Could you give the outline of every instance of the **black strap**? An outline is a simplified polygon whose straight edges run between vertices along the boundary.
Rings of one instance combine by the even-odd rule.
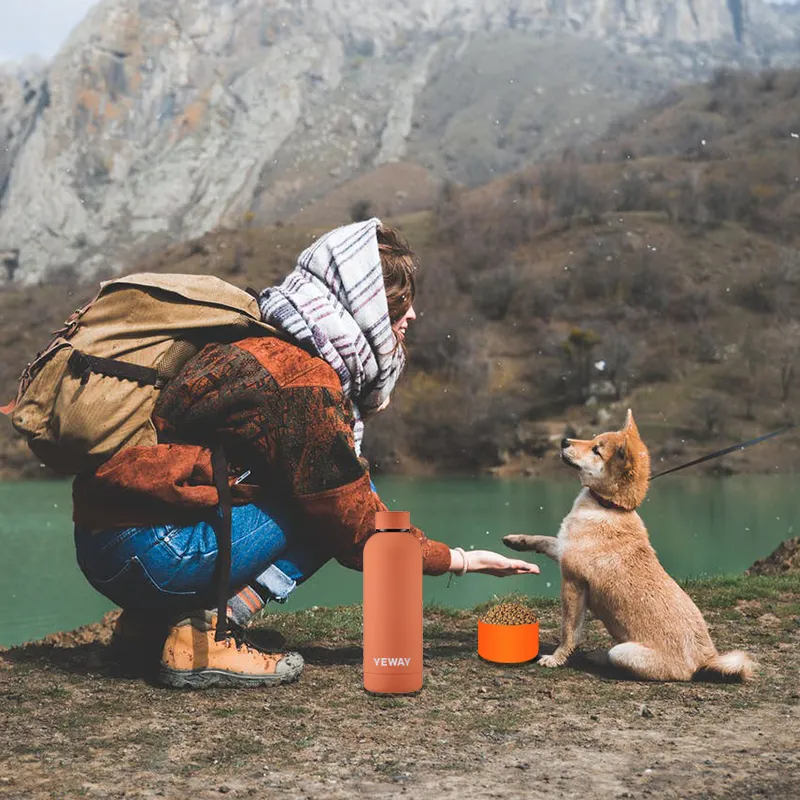
[[[737,450],[741,450],[765,440],[772,438],[795,428],[799,424],[795,423],[739,444],[733,445],[726,448],[698,458],[684,464],[674,467],[651,476],[650,481],[656,478],[724,455]]]
[[[215,519],[214,527],[217,544],[217,560],[216,564],[218,583],[217,608],[217,622],[215,634],[215,641],[222,641],[226,639],[228,630],[227,615],[230,582],[232,519],[232,497],[228,477],[228,467],[222,444],[218,443],[212,448],[211,459],[214,484],[217,488],[219,504],[219,514]]]
[[[150,385],[161,388],[164,382],[156,369],[114,359],[93,356],[74,349],[68,360],[68,367],[73,375],[80,378],[82,384],[86,384],[91,374],[95,373],[117,378],[136,382],[142,385]]]

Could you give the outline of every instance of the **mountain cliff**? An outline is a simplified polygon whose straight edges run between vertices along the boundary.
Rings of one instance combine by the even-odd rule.
[[[40,70],[0,70],[0,133],[7,145],[0,153],[0,249],[20,249],[19,279],[31,283],[60,268],[117,269],[146,249],[250,218],[269,223],[297,211],[349,178],[384,163],[405,160],[421,164],[435,176],[475,185],[572,142],[580,143],[602,132],[614,116],[676,81],[697,80],[722,63],[750,67],[792,63],[797,56],[795,29],[780,12],[758,0],[388,0],[376,12],[360,0],[106,0],[93,8],[50,65]]]

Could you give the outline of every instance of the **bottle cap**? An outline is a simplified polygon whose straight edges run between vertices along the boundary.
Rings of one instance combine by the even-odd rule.
[[[410,513],[406,511],[379,511],[375,513],[375,530],[387,529],[404,530],[410,529],[411,525],[410,518]]]

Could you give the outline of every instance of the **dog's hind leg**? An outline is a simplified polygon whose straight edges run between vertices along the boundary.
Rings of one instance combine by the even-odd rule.
[[[562,606],[562,616],[561,639],[560,644],[552,655],[541,656],[538,663],[546,667],[555,667],[562,666],[573,652],[580,642],[582,636],[588,599],[588,590],[586,586],[566,576],[562,576],[561,598]]]
[[[558,562],[559,560],[559,542],[557,537],[519,534],[509,534],[503,538],[503,543],[511,549],[519,551],[534,551],[544,555]]]
[[[689,681],[693,675],[690,667],[665,654],[644,645],[634,642],[625,642],[615,646],[609,650],[608,655],[609,662],[615,666],[624,669],[645,680],[674,680]]]

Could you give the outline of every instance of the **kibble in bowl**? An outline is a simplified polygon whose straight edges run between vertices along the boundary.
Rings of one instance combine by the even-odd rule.
[[[521,663],[535,658],[539,649],[539,626],[535,613],[529,608],[519,603],[499,603],[490,608],[478,622],[478,653],[484,659],[498,663]]]
[[[511,625],[530,624],[538,621],[536,616],[530,608],[519,603],[505,602],[491,607],[483,616],[482,621],[491,624],[502,624]]]

